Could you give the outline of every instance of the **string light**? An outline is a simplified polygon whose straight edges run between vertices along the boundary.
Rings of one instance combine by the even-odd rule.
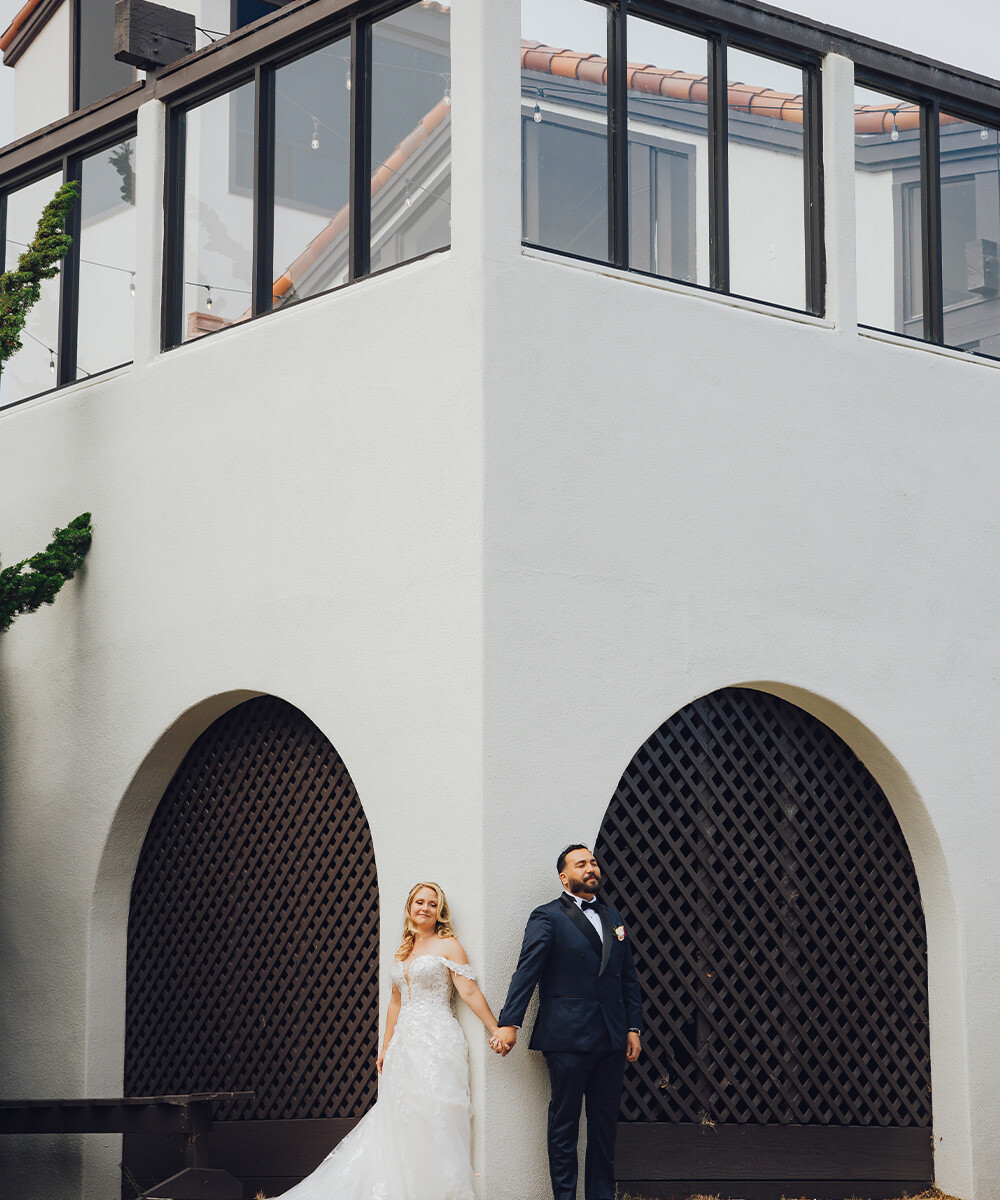
[[[310,144],[313,151],[319,150],[320,145],[318,131],[319,121],[317,117],[313,117],[313,134]]]
[[[54,350],[49,347],[50,360],[49,365],[49,369],[51,374],[55,374],[56,366],[54,354]]]
[[[209,311],[211,311],[213,307],[213,299],[211,293],[211,285],[206,285],[206,306]]]
[[[408,182],[406,183],[404,203],[406,208],[411,208],[413,201]]]
[[[989,131],[985,128],[981,129],[980,137],[983,142],[987,141],[989,137]]]
[[[352,91],[352,81],[350,69],[349,68],[346,77],[345,86],[348,91]]]
[[[536,100],[533,112],[533,120],[536,124],[541,123],[542,117],[539,103],[537,99]]]
[[[896,143],[899,139],[899,132],[896,121],[896,116],[897,110],[893,110],[893,115],[892,127],[890,135],[890,140]]]
[[[452,102],[451,97],[450,88],[445,88],[443,99],[443,103],[450,108]]]
[[[131,296],[134,298],[136,293],[135,278],[135,272],[132,270],[129,288]]]

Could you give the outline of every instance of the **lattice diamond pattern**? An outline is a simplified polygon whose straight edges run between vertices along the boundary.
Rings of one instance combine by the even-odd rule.
[[[825,725],[791,704],[760,691],[732,688],[702,698],[671,717],[640,749],[622,778],[602,825],[596,850],[605,872],[605,895],[628,919],[646,1004],[644,1055],[627,1080],[622,1107],[623,1121],[931,1126],[926,937],[917,881],[902,833],[885,795],[855,754]]]
[[[219,1112],[222,1119],[347,1117],[364,1113],[376,1097],[379,908],[374,852],[368,824],[350,776],[330,742],[303,713],[273,696],[242,703],[217,720],[193,745],[164,794],[147,833],[133,885],[128,936],[125,1090],[135,1096],[218,1090],[254,1090],[256,1101]]]

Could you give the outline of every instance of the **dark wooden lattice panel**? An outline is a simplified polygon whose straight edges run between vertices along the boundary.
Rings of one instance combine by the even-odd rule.
[[[374,854],[368,824],[350,776],[330,742],[302,712],[275,697],[262,697],[239,705],[219,719],[195,742],[166,790],[147,833],[133,885],[128,935],[125,1088],[131,1096],[239,1089],[256,1091],[256,1101],[218,1114],[223,1119],[329,1118],[362,1114],[375,1100],[378,1005],[378,893]]]
[[[918,886],[907,847],[885,794],[847,745],[817,719],[781,699],[750,689],[731,688],[703,697],[668,720],[635,755],[608,808],[597,845],[608,900],[626,913],[644,993],[647,1024],[643,1058],[628,1075],[621,1120],[650,1121],[920,1127],[931,1125],[926,940]]]

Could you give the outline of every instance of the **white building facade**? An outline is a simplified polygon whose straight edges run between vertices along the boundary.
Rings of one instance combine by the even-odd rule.
[[[995,920],[998,539],[1000,84],[764,7],[721,0],[540,4],[503,0],[370,6],[306,0],[234,29],[200,10],[198,51],[142,81],[74,108],[71,44],[87,8],[31,9],[4,47],[17,62],[17,140],[0,152],[8,265],[63,174],[82,176],[73,261],[47,289],[0,384],[4,563],[26,557],[78,512],[92,511],[96,536],[84,568],[52,607],[20,620],[0,642],[0,1088],[5,1099],[114,1096],[129,1091],[130,965],[141,953],[130,918],[160,804],[199,739],[241,704],[276,696],[335,747],[370,835],[378,888],[339,865],[314,885],[377,907],[378,970],[363,990],[324,997],[350,1014],[377,991],[384,1015],[404,896],[418,878],[440,881],[489,1002],[499,1011],[529,909],[556,894],[555,855],[569,841],[612,844],[606,815],[622,795],[623,777],[658,729],[725,688],[777,698],[844,742],[886,802],[880,821],[899,830],[919,893],[919,920],[885,891],[872,945],[918,946],[926,1023],[898,1035],[929,1050],[929,1117],[792,1116],[637,1118],[644,1165],[674,1136],[667,1125],[777,1128],[806,1166],[754,1178],[727,1141],[714,1167],[619,1167],[625,1185],[662,1198],[700,1190],[763,1198],[799,1183],[832,1200],[931,1179],[963,1200],[1000,1196],[997,928]],[[544,1063],[523,1044],[501,1062],[468,1012],[476,1168],[483,1200],[529,1200],[546,1194]],[[120,1137],[0,1137],[0,1191],[26,1200],[115,1197],[122,1186]],[[932,1176],[867,1163],[829,1143],[841,1173],[820,1175],[811,1128],[912,1128],[933,1142]],[[615,881],[643,919],[681,923],[674,859],[642,851],[640,885]],[[814,952],[810,1004],[834,1015],[872,1006],[893,1026],[893,993],[831,997],[842,974]],[[667,1092],[685,1033],[651,997],[650,1047],[660,1038]],[[883,1098],[906,1071],[855,1046]],[[323,1117],[351,1121],[371,1099],[374,1067],[361,1065],[366,1087]],[[219,948],[201,929],[185,936],[192,976]],[[813,1052],[793,1029],[782,1069],[792,1080]],[[824,1087],[869,1094],[856,1063]],[[284,1006],[308,1010],[319,984],[305,976]],[[295,1175],[297,1163],[254,1168],[259,1184]],[[258,930],[281,916],[244,896]],[[829,803],[822,779],[809,793],[819,812]],[[236,874],[212,894],[243,896]],[[845,875],[843,908],[862,883]]]

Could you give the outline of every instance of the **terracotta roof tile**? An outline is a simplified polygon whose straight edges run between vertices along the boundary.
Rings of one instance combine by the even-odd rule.
[[[406,162],[452,112],[449,103],[442,98],[421,120],[418,124],[373,173],[370,193],[373,198],[397,176]],[[346,203],[330,220],[274,282],[272,292],[275,299],[283,297],[293,288],[295,283],[349,227],[350,205]],[[242,317],[250,315],[248,310]]]
[[[699,75],[660,67],[653,64],[628,63],[626,79],[628,89],[636,93],[692,102],[708,103],[708,75]],[[605,84],[607,75],[607,60],[596,55],[581,54],[523,38],[521,53],[522,69]],[[735,81],[728,84],[727,102],[730,109],[801,125],[803,121],[803,98],[801,94],[785,93]],[[902,102],[898,107],[860,105],[855,107],[855,130],[857,134],[890,133],[894,124],[899,131],[919,128],[920,106]],[[951,123],[961,119],[942,114],[941,123]]]
[[[602,84],[607,82],[607,60],[599,55],[577,53],[524,38],[521,51],[521,68],[564,78],[574,78]],[[628,63],[626,76],[627,88],[637,93],[693,102],[706,103],[708,96],[708,76],[663,68],[654,64]],[[801,94],[791,94],[734,82],[728,87],[728,104],[732,109],[802,124],[803,99]]]
[[[885,106],[875,106],[863,105],[855,107],[855,132],[861,134],[890,133],[894,125],[899,130],[910,130],[919,128],[920,120],[920,108],[915,104],[901,104],[894,109],[887,110]],[[943,121],[948,119],[942,115]]]
[[[12,22],[0,37],[0,53],[5,52],[16,37],[19,31],[43,1],[41,0],[27,0],[27,2],[15,16]]]

